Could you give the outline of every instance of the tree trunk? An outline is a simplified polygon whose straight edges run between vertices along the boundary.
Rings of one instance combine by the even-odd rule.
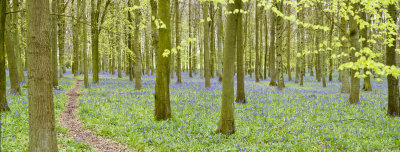
[[[83,68],[84,80],[84,84],[85,88],[89,88],[88,76],[88,72],[87,49],[88,45],[87,38],[87,28],[84,24],[84,26],[82,26],[81,40],[82,46]],[[83,15],[84,23],[87,17],[86,12],[86,0],[82,0],[82,4],[80,10],[80,11]]]
[[[192,50],[193,52],[192,47],[192,22],[191,24],[192,18],[192,4],[191,0],[189,0],[188,5],[189,5],[188,14],[189,14],[188,18],[188,22],[189,38],[189,45],[188,52],[189,68],[189,77],[192,78],[193,76],[193,59]]]
[[[5,44],[6,52],[8,60],[9,77],[11,86],[10,91],[10,92],[19,94],[21,91],[19,83],[18,69],[17,66],[15,54],[15,43],[11,40],[13,40],[12,35],[13,35],[11,29],[12,31],[12,23],[11,25],[12,18],[10,16],[6,17],[6,24],[5,37]],[[8,0],[7,3],[9,2]]]
[[[276,28],[277,38],[276,42],[277,42],[276,46],[277,56],[277,64],[278,82],[278,90],[282,90],[284,87],[284,72],[282,56],[283,46],[282,41],[284,40],[283,37],[283,32],[282,17],[279,17],[279,15],[276,19]],[[278,10],[280,11],[284,10],[282,9],[283,5],[283,1],[279,1],[281,2],[275,2],[276,5]]]
[[[15,44],[14,53],[15,51],[17,67],[18,71],[19,81],[25,81],[25,77],[24,75],[22,59],[21,52],[22,49],[20,47],[20,38],[18,32],[19,28],[18,27],[18,18],[20,17],[18,13],[14,13],[13,15],[12,13],[12,26],[13,30],[11,31],[12,33],[13,41]],[[19,5],[20,5],[18,0],[13,0],[12,12],[13,11],[15,12],[19,10]]]
[[[287,21],[287,42],[286,44],[287,48],[286,52],[287,62],[286,66],[287,64],[288,77],[288,81],[292,81],[291,66],[290,59],[291,61],[291,25],[290,21]],[[287,5],[287,10],[288,8],[287,12],[289,12],[286,14],[290,15],[291,11],[291,6],[289,5]]]
[[[210,66],[210,61],[209,44],[209,33],[210,35],[209,28],[209,24],[210,24],[208,20],[208,12],[209,2],[207,1],[203,2],[202,1],[203,9],[204,28],[204,65],[205,88],[210,88],[210,79],[211,75]]]
[[[222,5],[220,2],[218,5],[218,32],[218,64],[217,74],[219,78],[219,82],[222,82],[222,61],[223,37],[223,18]]]
[[[225,38],[224,50],[223,53],[224,53],[223,60],[224,60],[223,69],[222,96],[222,100],[221,113],[218,127],[217,132],[228,135],[235,133],[234,110],[233,104],[234,98],[234,63],[235,53],[236,32],[237,22],[237,18],[235,14],[227,14]],[[235,5],[239,5],[239,9],[242,4],[242,0],[235,0],[235,4],[230,3],[228,3],[228,11],[234,11]]]
[[[354,20],[354,17],[350,17],[350,33],[349,37],[351,45],[351,46],[355,48],[356,49],[351,49],[350,58],[351,58],[351,62],[357,62],[358,58],[359,57],[356,57],[355,53],[360,51],[359,36],[359,27],[357,22],[355,18]],[[354,75],[357,71],[358,72],[360,71],[358,70],[351,69],[351,76],[350,74],[351,80],[351,87],[349,101],[352,104],[359,103],[360,79]],[[353,3],[352,5],[355,11],[358,11],[359,3]]]
[[[236,47],[237,53],[237,93],[236,102],[239,103],[246,103],[245,95],[244,78],[245,71],[243,67],[244,62],[243,58],[244,54],[243,43],[243,39],[242,35],[243,29],[243,15],[242,13],[238,13],[236,16],[238,17],[234,20],[237,20],[237,25],[233,25],[231,26],[236,26],[234,30],[236,31],[236,43],[237,49]],[[243,2],[238,2],[240,3],[236,4],[236,9],[240,9],[239,10],[243,9]],[[230,45],[234,45],[232,44],[227,44]]]
[[[210,33],[210,53],[209,63],[211,79],[215,77],[215,44],[215,35],[214,16],[214,3],[210,3],[209,12],[211,20],[209,23],[210,28],[211,28],[209,33]]]
[[[135,12],[136,16],[135,17],[135,25],[134,23],[135,29],[135,34],[134,32],[135,38],[134,43],[135,61],[134,59],[135,67],[135,74],[134,72],[135,78],[135,88],[136,90],[140,90],[141,88],[141,74],[142,70],[141,55],[141,50],[140,31],[141,17],[141,13],[140,9],[136,9]],[[135,0],[135,4],[136,6],[140,6],[140,0]]]
[[[152,44],[152,50],[156,51],[158,51],[158,30],[154,21],[152,21],[151,24],[151,28]],[[157,2],[154,0],[150,0],[151,8],[151,15],[155,17],[155,20],[158,16],[157,15]],[[156,64],[157,62],[157,52],[155,54]],[[153,67],[152,70],[153,72]],[[153,63],[152,64],[153,66]]]
[[[395,116],[399,117],[400,115],[400,102],[399,95],[398,78],[396,78],[392,75],[390,73],[387,77],[388,81],[388,110],[387,114],[390,116]],[[386,65],[389,66],[396,66],[396,59],[395,55],[396,53],[395,49],[396,45],[396,40],[395,40],[391,43],[394,45],[390,46],[386,46]],[[393,20],[397,20],[396,4],[389,4],[388,9],[388,11]],[[389,37],[396,38],[395,34],[390,34]]]
[[[265,15],[264,14],[265,18],[265,24],[264,22],[265,28],[265,45],[264,60],[264,78],[262,79],[266,80],[267,78],[267,67],[268,57],[267,59],[269,46],[268,39],[268,17],[267,13],[264,13]]]
[[[55,118],[53,98],[53,89],[51,73],[51,60],[50,35],[50,23],[49,25],[50,15],[49,0],[27,0],[28,28],[28,64],[28,84],[29,116],[29,145],[28,151],[35,152],[58,152],[55,125]]]
[[[170,80],[169,75],[169,61],[171,58],[171,56],[165,57],[162,55],[165,49],[171,50],[170,35],[170,0],[159,0],[158,3],[159,4],[158,11],[158,16],[162,22],[166,25],[166,28],[160,28],[159,31],[160,37],[158,54],[157,65],[157,70],[155,88],[155,120],[163,120],[167,119],[171,117],[171,109],[170,102],[169,83]]]
[[[74,17],[73,16],[74,22],[72,23],[73,25],[73,58],[72,71],[74,75],[74,76],[78,76],[79,72],[79,38],[81,26],[80,25],[81,14],[79,9],[81,1],[79,0],[77,0],[76,5],[76,7],[75,8],[72,4],[72,10]]]
[[[175,16],[176,14],[175,22],[176,42],[175,41],[176,47],[180,46],[180,13],[179,6],[180,8],[179,0],[175,0]],[[177,49],[177,54],[176,60],[177,64],[176,74],[177,76],[177,83],[181,83],[182,82],[181,77],[181,51],[183,51],[183,47],[182,50],[179,50]]]
[[[255,81],[258,82],[259,82],[259,70],[260,70],[258,65],[260,64],[259,57],[260,56],[259,53],[260,52],[259,49],[260,49],[259,46],[259,28],[260,20],[259,22],[260,15],[259,17],[260,12],[258,11],[260,11],[257,5],[258,5],[256,0],[255,3],[256,6],[255,11],[255,26],[256,24],[255,29],[255,55],[256,53],[255,60]]]
[[[349,71],[348,69],[344,69],[342,72],[342,81],[341,92],[344,93],[350,93],[350,76]],[[347,22],[342,16],[341,21],[341,25],[340,25],[342,30],[344,30],[345,31],[340,31],[340,38],[342,38],[346,36],[347,26]],[[342,44],[341,48],[342,52],[347,53],[348,53],[348,44],[347,40],[342,40]],[[347,62],[348,61],[347,57],[343,56],[342,59],[342,64]]]
[[[271,11],[271,15],[270,26],[271,24],[270,33],[270,46],[269,59],[269,63],[271,79],[269,85],[272,86],[277,86],[276,80],[276,76],[275,57],[275,26],[276,14]]]
[[[65,4],[64,0],[60,0],[59,3],[59,9],[58,13],[61,14],[57,17],[59,17],[58,22],[58,42],[59,56],[58,54],[59,60],[59,71],[60,77],[63,77],[63,74],[66,70],[64,62],[64,56],[65,38],[65,19],[63,15],[65,14],[65,9],[64,9],[66,4]]]
[[[51,51],[52,51],[51,55],[51,59],[52,63],[51,62],[52,83],[54,87],[57,86],[58,86],[58,71],[57,66],[58,68],[57,53],[57,43],[58,33],[57,28],[58,18],[56,15],[52,15],[51,18]],[[58,14],[58,4],[57,0],[52,0],[51,7],[52,14]]]
[[[5,53],[6,51],[4,45],[5,47],[5,41],[6,37],[5,36],[6,10],[8,2],[7,0],[0,0],[0,45],[0,113],[7,111],[10,111],[10,109],[7,102],[6,95],[6,76],[5,57]]]
[[[372,91],[372,89],[370,75],[366,75],[365,79],[364,77],[364,81],[363,88],[361,88],[365,91]],[[368,47],[368,41],[367,43],[368,35],[368,30],[369,29],[365,28],[361,30],[361,37],[365,39],[366,40],[362,42],[362,48]],[[367,19],[367,14],[365,12],[361,12],[361,17],[363,20],[368,22]],[[365,75],[368,70],[369,72],[369,69],[365,68],[364,67],[363,71]]]

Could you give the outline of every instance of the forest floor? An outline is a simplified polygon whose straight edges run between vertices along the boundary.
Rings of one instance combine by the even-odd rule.
[[[63,112],[60,116],[60,121],[63,126],[68,128],[70,135],[73,138],[84,142],[90,146],[101,152],[129,152],[129,150],[123,145],[119,143],[116,143],[106,138],[98,136],[94,134],[89,130],[85,129],[82,128],[82,126],[81,122],[77,119],[76,118],[76,110],[79,105],[80,104],[76,101],[80,95],[77,91],[79,89],[81,80],[78,80],[76,83],[74,88],[67,92],[67,94],[69,97],[66,101],[66,107]]]
[[[170,84],[172,118],[166,121],[154,121],[154,92],[155,76],[142,76],[142,90],[135,90],[134,83],[126,76],[119,78],[115,75],[100,73],[100,83],[90,83],[90,88],[84,88],[82,84],[75,80],[82,80],[83,76],[73,77],[70,70],[59,80],[59,86],[54,89],[54,101],[55,105],[57,138],[60,152],[102,151],[90,142],[85,142],[84,138],[100,138],[100,142],[108,141],[112,144],[120,144],[139,151],[326,151],[400,151],[400,119],[387,117],[387,84],[384,78],[382,82],[372,81],[373,92],[360,91],[360,104],[352,105],[347,102],[349,95],[340,93],[341,84],[334,75],[334,81],[329,81],[326,88],[307,73],[302,87],[285,77],[286,88],[281,91],[269,86],[269,78],[256,83],[253,77],[245,76],[245,82],[246,104],[235,104],[235,115],[236,133],[230,136],[215,133],[220,115],[222,85],[216,77],[211,79],[211,88],[204,88],[204,80],[197,74],[194,78],[189,78],[188,73],[183,73],[181,85],[176,83],[176,78],[171,79]],[[22,95],[17,95],[7,92],[7,100],[12,111],[2,114],[2,151],[8,152],[21,151],[27,151],[29,138],[27,84],[21,82]],[[66,117],[73,120],[69,125],[80,127],[80,131],[63,126]],[[7,90],[10,86],[9,78],[7,79]]]

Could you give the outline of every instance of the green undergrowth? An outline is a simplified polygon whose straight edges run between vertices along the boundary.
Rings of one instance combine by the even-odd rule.
[[[1,120],[2,124],[1,127],[2,131],[1,140],[2,151],[6,152],[23,151],[27,151],[28,149],[29,135],[28,110],[27,87],[27,83],[22,81],[21,85],[22,91],[21,95],[12,94],[8,90],[7,95],[8,104],[12,111],[2,114]],[[70,152],[93,151],[93,149],[87,145],[75,139],[67,137],[68,133],[68,129],[60,125],[59,119],[60,113],[64,110],[65,106],[65,102],[68,97],[65,92],[73,87],[75,81],[73,77],[67,75],[63,78],[59,79],[59,86],[54,89],[54,97],[56,120],[56,126],[58,146],[60,152]],[[7,79],[7,90],[10,86],[9,79]]]
[[[386,82],[373,82],[375,92],[360,92],[361,103],[353,106],[347,102],[348,95],[340,93],[340,81],[328,82],[328,88],[322,88],[322,83],[314,81],[312,77],[307,77],[303,88],[292,82],[286,82],[286,87],[282,92],[268,85],[270,81],[262,81],[256,84],[253,79],[247,78],[245,83],[247,104],[235,104],[235,113],[236,133],[230,136],[215,133],[220,114],[221,96],[221,85],[217,79],[212,79],[212,88],[204,89],[204,81],[197,77],[190,80],[185,74],[182,84],[175,84],[176,79],[171,79],[170,91],[171,95],[171,105],[173,118],[165,121],[154,121],[154,76],[148,77],[142,77],[142,90],[135,90],[134,83],[125,78],[119,79],[114,76],[102,75],[99,83],[91,85],[89,89],[81,88],[82,95],[79,99],[80,105],[78,112],[85,128],[93,130],[98,135],[110,138],[136,149],[146,151],[324,151],[400,151],[400,119],[386,117],[387,97]]]

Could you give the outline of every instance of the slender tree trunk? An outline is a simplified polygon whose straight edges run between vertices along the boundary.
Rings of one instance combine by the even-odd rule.
[[[244,62],[243,58],[244,54],[243,43],[243,35],[242,37],[243,29],[243,14],[241,13],[239,13],[235,16],[237,16],[235,20],[237,20],[237,24],[234,30],[236,31],[236,36],[237,64],[237,93],[236,102],[239,103],[246,103],[245,94],[244,79],[245,71],[243,66]],[[240,1],[237,5],[236,3],[236,9],[240,9],[239,10],[243,9],[243,2]],[[232,44],[227,44],[230,45],[234,45]]]
[[[140,37],[140,29],[141,17],[141,13],[140,9],[136,9],[135,12],[136,15],[135,20],[135,25],[134,23],[135,29],[135,34],[134,32],[135,38],[134,43],[135,61],[134,59],[135,67],[135,74],[134,72],[135,78],[135,88],[136,90],[140,90],[141,88],[141,74],[142,70],[141,55],[141,41],[138,40],[142,39]],[[140,0],[135,0],[135,4],[136,6],[140,6]]]
[[[390,73],[387,77],[388,81],[388,110],[387,114],[390,116],[395,116],[399,117],[400,115],[400,102],[399,95],[398,78],[396,78],[392,75]],[[396,54],[395,50],[396,46],[396,40],[395,40],[391,43],[394,44],[390,46],[386,46],[386,65],[389,66],[396,66],[396,59],[395,54]],[[388,7],[388,11],[393,20],[396,20],[397,18],[396,4],[390,4]],[[396,38],[395,34],[390,34],[389,37]]]
[[[5,36],[6,14],[6,10],[8,2],[7,0],[0,0],[0,46],[0,113],[7,111],[10,111],[10,109],[7,102],[6,95],[6,76],[5,57],[5,53],[6,51],[4,45],[5,47],[5,41],[6,37]]]
[[[15,45],[14,50],[16,57],[17,68],[18,70],[19,81],[25,81],[25,78],[23,69],[23,65],[21,55],[20,40],[18,30],[18,18],[20,17],[18,13],[15,13],[11,15],[12,17],[12,26],[13,30],[11,31],[12,33],[13,41]],[[13,3],[12,10],[13,11],[15,12],[19,10],[19,5],[20,5],[18,0],[13,0],[12,3]]]
[[[166,49],[171,50],[170,35],[170,10],[169,12],[170,4],[170,0],[159,0],[158,3],[159,4],[158,11],[158,16],[162,22],[166,25],[166,28],[160,28],[159,31],[160,37],[158,53],[157,66],[157,70],[155,88],[155,120],[162,120],[167,119],[171,117],[171,109],[170,102],[169,83],[170,80],[169,75],[169,61],[171,58],[171,56],[165,57],[162,55]]]
[[[291,62],[290,64],[291,58],[291,25],[290,21],[287,21],[287,42],[286,44],[287,48],[286,52],[287,64],[286,63],[287,67],[288,77],[288,81],[292,81],[291,66]],[[291,13],[291,6],[287,5],[287,10],[288,8],[287,12],[289,12],[286,14],[290,15]]]
[[[154,21],[152,21],[151,24],[151,28],[152,44],[152,50],[153,50],[157,51],[155,53],[155,60],[157,65],[157,59],[158,43],[158,30]],[[151,15],[155,17],[154,19],[158,18],[157,13],[157,2],[154,0],[150,0],[151,8]],[[153,72],[153,67],[152,70]]]
[[[306,70],[306,57],[304,53],[303,55],[304,43],[304,35],[305,35],[304,31],[304,27],[302,25],[298,25],[300,26],[299,29],[300,36],[299,40],[300,46],[299,50],[301,54],[300,63],[300,86],[304,86],[304,78]],[[304,19],[304,10],[301,10],[299,15],[299,19],[302,20]],[[302,5],[301,3],[299,7],[302,7]]]
[[[255,60],[255,81],[258,82],[259,82],[259,70],[260,70],[258,65],[260,64],[259,57],[260,56],[259,53],[260,52],[259,49],[259,31],[260,31],[259,27],[260,21],[259,22],[260,14],[259,16],[260,12],[258,11],[260,11],[257,5],[258,5],[257,0],[255,2],[256,7],[255,10],[255,41],[255,55],[256,53]]]
[[[55,125],[55,118],[53,98],[53,89],[51,73],[51,60],[50,35],[50,23],[49,25],[50,15],[49,0],[27,0],[28,28],[28,64],[28,84],[29,116],[29,145],[28,151],[35,152],[58,152]]]
[[[81,14],[79,10],[81,1],[79,0],[77,0],[76,5],[76,7],[75,8],[72,4],[72,10],[74,17],[73,16],[74,21],[73,26],[73,62],[72,69],[74,76],[78,76],[79,72],[79,38],[81,26],[80,24]]]
[[[89,88],[88,75],[88,69],[87,52],[88,43],[87,38],[87,29],[86,25],[83,25],[82,27],[81,40],[82,46],[83,64],[84,83],[85,88]],[[84,23],[87,17],[86,12],[86,0],[82,0],[81,11],[80,11],[83,15]]]
[[[299,80],[301,73],[300,71],[301,67],[301,56],[297,56],[296,54],[296,58],[295,75],[295,83],[298,83],[299,81]],[[301,33],[300,26],[302,25],[297,25],[297,29],[296,27],[297,33],[297,40],[298,42],[296,43],[297,47],[297,54],[302,54],[302,51],[300,46],[301,36],[302,36]],[[297,15],[300,20],[300,17],[301,13],[299,12],[298,11]],[[298,0],[297,1],[298,3]]]
[[[357,22],[355,18],[354,20],[354,17],[350,17],[350,40],[351,46],[355,48],[356,49],[351,49],[350,57],[352,62],[357,62],[358,58],[359,57],[356,57],[355,53],[360,51],[359,36],[359,27]],[[350,93],[349,102],[353,104],[361,102],[360,101],[359,97],[360,85],[360,79],[357,77],[355,75],[356,72],[359,72],[359,70],[355,70],[353,69],[352,68],[350,78],[351,76],[351,88]],[[359,5],[359,3],[353,3],[352,5],[355,11],[358,11]]]
[[[222,5],[220,2],[218,5],[218,32],[218,64],[217,74],[219,78],[219,82],[222,82],[222,61],[223,37],[223,18]]]
[[[5,40],[5,45],[8,63],[9,75],[10,82],[11,86],[10,91],[11,92],[18,94],[21,92],[19,81],[18,71],[15,54],[15,43],[11,40],[13,40],[12,35],[13,37],[12,30],[12,25],[11,21],[12,21],[11,15],[10,15],[6,17],[6,21]],[[6,2],[9,3],[9,1]]]
[[[51,64],[52,82],[53,86],[58,86],[58,72],[57,49],[57,43],[58,33],[57,28],[58,18],[56,15],[52,15],[54,16],[51,16],[51,51],[52,49],[51,58],[52,63]],[[51,7],[52,14],[58,14],[58,4],[57,0],[52,0]]]
[[[363,88],[361,88],[365,91],[372,91],[372,89],[370,75],[366,75],[365,79],[364,77],[364,81]],[[368,35],[368,30],[369,29],[365,28],[361,30],[361,37],[365,39],[366,39],[366,40],[362,42],[362,46],[363,48],[368,47],[368,41],[367,43]],[[361,12],[361,18],[365,21],[367,21],[367,16],[365,12]],[[363,69],[364,73],[365,75],[369,69],[365,68]]]
[[[282,54],[283,49],[282,42],[284,40],[283,37],[283,32],[282,17],[279,17],[279,15],[276,19],[276,28],[277,38],[276,42],[277,42],[276,46],[277,56],[277,64],[278,82],[278,90],[282,90],[284,87],[284,76],[283,78],[284,72]],[[283,9],[283,1],[279,2],[275,2],[277,7],[279,11],[282,11]]]
[[[265,28],[265,45],[264,60],[264,80],[268,79],[267,78],[267,67],[268,57],[267,59],[269,46],[268,39],[268,30],[269,32],[268,25],[268,16],[266,12],[264,12],[265,16],[265,24],[264,22]]]
[[[344,69],[342,72],[342,81],[341,92],[344,93],[350,93],[350,76],[349,71],[348,69]],[[346,36],[347,26],[347,22],[342,16],[341,21],[341,25],[340,25],[342,30],[346,30],[344,31],[340,31],[340,37],[342,38]],[[348,53],[348,44],[347,40],[342,40],[342,44],[341,48],[342,52],[347,53]],[[346,58],[348,57],[343,56],[342,59],[342,63],[346,63],[348,59]]]
[[[180,8],[179,0],[175,0],[175,16],[176,14],[175,22],[176,42],[175,42],[177,49],[179,45],[180,46],[180,13],[179,6]],[[183,49],[181,50],[177,50],[177,55],[176,59],[177,65],[176,73],[177,77],[177,83],[181,83],[182,82],[181,77],[181,51],[183,51]]]
[[[223,61],[224,59],[223,69],[222,96],[222,102],[221,113],[218,128],[216,132],[228,135],[235,133],[234,110],[233,104],[234,98],[234,63],[235,53],[236,32],[235,30],[237,26],[237,15],[232,14],[228,14],[227,16],[226,25],[225,42]],[[235,0],[235,3],[236,4],[228,3],[228,11],[233,11],[235,8],[235,4],[240,8],[242,4],[242,0]]]
[[[209,33],[210,35],[209,26],[210,22],[206,19],[208,19],[208,11],[209,3],[210,2],[206,1],[201,3],[204,3],[202,4],[204,24],[204,62],[204,71],[205,83],[205,87],[208,88],[211,86],[210,83],[211,72],[210,69],[210,61],[209,44]]]
[[[270,25],[271,25],[270,32],[270,38],[271,36],[270,43],[269,61],[270,72],[271,78],[269,85],[272,86],[277,86],[276,80],[276,76],[275,57],[275,35],[275,22],[276,18],[277,18],[275,13],[271,12],[271,16]]]
[[[58,22],[58,39],[59,59],[59,67],[60,73],[59,71],[60,77],[64,77],[63,76],[64,71],[66,71],[64,61],[64,55],[65,37],[65,19],[62,15],[66,14],[65,13],[65,9],[64,9],[66,4],[65,4],[64,0],[59,0],[59,9],[58,13],[61,14],[57,17],[59,17]]]
[[[212,21],[209,21],[210,28],[211,28],[209,33],[210,33],[210,53],[209,63],[211,79],[215,77],[215,44],[215,35],[214,16],[214,3],[210,3],[209,12],[211,20]]]
[[[188,18],[188,22],[189,38],[189,44],[188,53],[189,69],[189,77],[192,78],[193,76],[193,59],[192,50],[193,52],[192,47],[192,22],[191,24],[192,18],[192,4],[191,0],[189,0],[188,5],[189,5],[188,14],[189,14]]]

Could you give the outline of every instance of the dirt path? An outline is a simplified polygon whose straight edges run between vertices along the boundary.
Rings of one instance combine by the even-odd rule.
[[[100,137],[96,135],[89,130],[83,129],[80,121],[78,121],[76,114],[76,110],[80,104],[77,102],[77,98],[81,95],[76,91],[79,89],[81,80],[78,80],[76,83],[74,88],[67,92],[67,94],[69,97],[66,102],[66,107],[60,117],[60,121],[63,126],[68,128],[68,130],[73,138],[84,142],[94,148],[102,152],[130,152],[126,147],[121,144],[114,144],[112,140],[106,138]]]

